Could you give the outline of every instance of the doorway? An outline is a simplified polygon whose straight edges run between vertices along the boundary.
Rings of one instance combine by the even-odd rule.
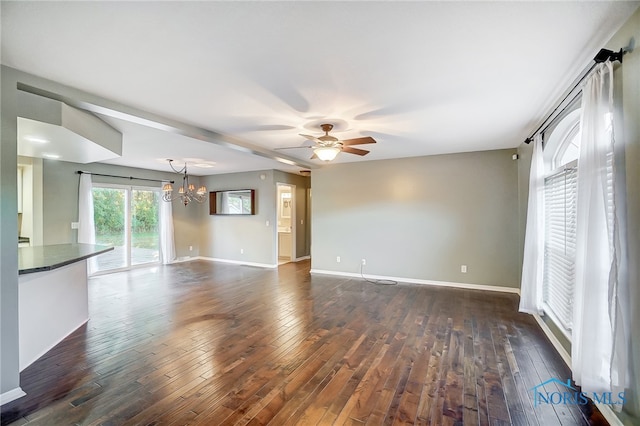
[[[295,197],[295,185],[277,183],[277,250],[278,258],[277,260],[279,265],[296,260],[296,223],[295,214],[296,210]]]
[[[43,163],[41,158],[37,158],[18,156],[17,194],[18,226],[18,247],[39,246],[43,246],[43,180],[42,176],[43,172]]]
[[[113,246],[114,250],[97,257],[97,273],[102,272],[127,269],[133,266],[159,262],[159,213],[160,191],[156,188],[149,188],[107,185],[94,185],[92,191],[94,206],[95,238],[96,244]]]

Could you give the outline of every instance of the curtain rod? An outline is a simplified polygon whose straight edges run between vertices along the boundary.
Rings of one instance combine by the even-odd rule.
[[[526,138],[524,142],[528,144],[532,142],[534,136],[540,132],[547,124],[554,116],[558,110],[573,93],[578,86],[582,83],[596,66],[597,64],[609,60],[622,62],[623,56],[627,51],[621,48],[618,52],[605,49],[601,49],[593,59],[594,63],[585,71],[575,84],[547,117],[543,121],[539,127],[532,133],[530,137]],[[560,114],[566,110],[566,108],[572,104],[576,97],[574,98],[560,110],[558,114]]]
[[[83,174],[87,174],[106,177],[110,177],[127,179],[132,180],[139,180],[157,182],[168,182],[172,184],[175,183],[172,179],[171,181],[165,180],[151,179],[145,178],[141,178],[129,176],[124,176],[105,174],[95,173],[86,171],[78,170],[76,173],[80,175]]]

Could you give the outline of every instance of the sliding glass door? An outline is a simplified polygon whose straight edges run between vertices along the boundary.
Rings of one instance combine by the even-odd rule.
[[[160,197],[158,189],[100,185],[94,185],[92,192],[94,203],[94,213],[96,244],[113,246],[114,250],[97,257],[97,272],[129,268],[131,266],[159,262],[159,239],[158,216]]]
[[[158,217],[160,197],[157,190],[132,189],[131,216],[131,264],[136,265],[159,261],[159,232]]]
[[[114,250],[96,257],[97,265],[97,272],[108,270],[125,268],[128,266],[127,237],[128,219],[127,215],[128,207],[128,191],[122,188],[108,187],[98,187],[94,186],[92,190],[94,209],[95,237],[96,244],[103,245],[113,246]]]

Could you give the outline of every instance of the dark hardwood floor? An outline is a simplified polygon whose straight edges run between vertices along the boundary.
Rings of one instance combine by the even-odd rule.
[[[90,279],[90,321],[21,373],[21,385],[28,395],[2,407],[1,424],[66,425],[117,425],[336,424],[340,425],[417,424],[448,425],[585,425],[598,420],[599,413],[588,407],[542,404],[534,408],[533,387],[549,379],[570,377],[569,371],[532,318],[517,312],[518,297],[514,295],[413,285],[380,286],[362,280],[309,275],[309,261],[282,265],[276,270],[196,261],[163,267],[139,269]]]

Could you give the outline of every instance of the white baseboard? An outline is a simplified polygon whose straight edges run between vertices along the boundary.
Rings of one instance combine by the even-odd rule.
[[[569,368],[571,370],[571,357],[570,355],[561,344],[557,337],[553,333],[549,327],[538,314],[533,314],[533,316],[555,349]],[[622,422],[609,405],[604,404],[594,403],[611,426],[624,426]]]
[[[547,337],[563,360],[567,366],[571,369],[571,357],[570,355],[561,344],[559,340],[553,333],[549,327],[544,321],[541,316],[537,314],[532,315]]]
[[[309,255],[305,256],[299,257],[294,260],[294,262],[297,262],[305,260],[309,260],[311,257]]]
[[[195,260],[198,260],[198,257],[186,256],[182,256],[184,257],[179,257],[170,262],[170,264],[180,263],[187,262]]]
[[[409,278],[403,277],[381,276],[377,275],[365,274],[365,277],[370,279],[389,280],[405,283],[426,285],[442,287],[447,287],[464,289],[502,292],[520,294],[520,290],[517,288],[476,284],[449,282]],[[327,270],[311,269],[311,274],[317,274],[339,276],[358,278],[362,278],[361,274]]]
[[[216,262],[224,263],[241,265],[258,267],[263,268],[267,268],[271,269],[279,267],[277,264],[270,264],[251,262],[242,261],[226,259],[206,257],[202,256],[198,256],[197,259]],[[196,260],[194,258],[190,260]]]
[[[611,426],[625,426],[620,419],[615,413],[609,405],[595,403],[595,404],[610,425]]]
[[[26,395],[26,393],[19,387],[18,387],[4,393],[0,394],[0,405],[3,405],[10,402],[22,397]]]

